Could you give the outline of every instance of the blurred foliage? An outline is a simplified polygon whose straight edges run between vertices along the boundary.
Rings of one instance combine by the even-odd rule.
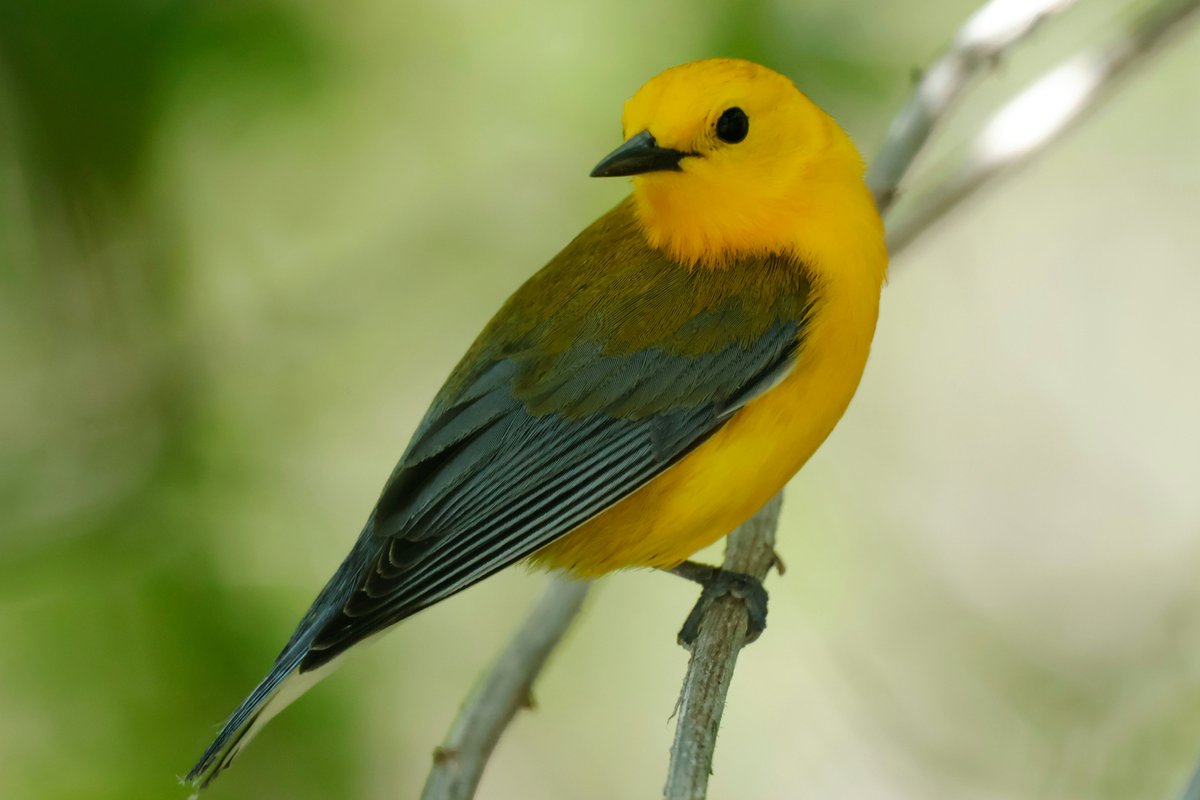
[[[565,4],[213,2],[168,0],[0,0],[0,658],[0,797],[49,799],[167,797],[223,717],[258,678],[345,547],[431,393],[487,315],[518,282],[625,189],[582,179],[615,138],[620,101],[658,69],[719,53],[752,58],[790,73],[870,150],[909,86],[912,68],[928,61],[973,3],[746,2]],[[1196,566],[1197,383],[1181,381],[1170,342],[1195,344],[1191,315],[1162,311],[1193,296],[1181,253],[1195,253],[1194,225],[1183,220],[1200,182],[1191,142],[1199,128],[1194,56],[1148,84],[1137,113],[1115,113],[1059,172],[1041,172],[1036,215],[1026,197],[944,233],[888,295],[875,363],[848,422],[789,495],[784,552],[793,569],[774,595],[773,630],[740,668],[713,789],[724,796],[793,797],[802,779],[821,797],[1154,797],[1177,783],[1200,739],[1200,676],[1188,657],[1200,644],[1200,612],[1189,571]],[[212,791],[213,798],[406,797],[419,788],[430,751],[474,676],[513,625],[538,582],[515,571],[421,616],[280,718]],[[615,577],[546,679],[537,721],[522,717],[487,776],[487,797],[647,797],[657,789],[682,662],[671,636],[691,600],[687,588],[639,575]],[[1100,160],[1138,205],[1122,239],[1079,251],[1105,212],[1093,165]],[[1063,47],[1109,25],[1115,12],[1101,3],[1003,77],[1018,82]],[[1148,252],[1166,277],[1131,293],[1124,268]],[[1081,497],[1108,493],[1110,530],[1078,510]],[[1144,550],[1117,533],[1158,530]],[[1112,407],[1075,401],[1072,391],[1111,398]]]
[[[6,82],[18,124],[8,128],[21,131],[27,165],[73,200],[90,187],[116,198],[137,194],[137,182],[150,156],[169,104],[177,99],[183,78],[197,69],[219,69],[234,79],[222,87],[233,93],[263,80],[276,89],[282,85],[311,82],[315,77],[316,42],[295,10],[270,0],[232,5],[214,2],[140,2],[136,0],[49,0],[37,3],[7,2],[0,6],[0,41],[6,69]]]
[[[162,797],[198,742],[181,720],[216,722],[215,707],[245,688],[240,677],[269,659],[271,645],[248,634],[273,618],[244,604],[216,569],[207,532],[222,524],[219,510],[253,488],[253,474],[219,452],[221,440],[247,434],[212,408],[207,365],[186,314],[189,263],[176,208],[147,195],[171,109],[203,90],[194,77],[226,78],[223,94],[243,100],[235,112],[261,120],[266,96],[291,97],[317,89],[321,47],[296,9],[269,2],[243,4],[123,1],[50,0],[0,3],[0,128],[10,133],[2,140],[5,235],[0,244],[7,388],[0,469],[4,532],[0,547],[5,722],[0,733],[6,771],[2,792],[9,797]],[[346,795],[356,783],[347,749],[333,746],[286,785],[288,797]],[[301,762],[297,748],[321,739],[312,727],[279,756]],[[332,720],[338,712],[319,703],[309,712]]]

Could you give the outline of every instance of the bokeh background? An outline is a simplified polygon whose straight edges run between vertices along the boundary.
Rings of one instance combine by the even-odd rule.
[[[618,141],[620,103],[648,77],[671,64],[712,55],[748,56],[790,74],[873,154],[913,79],[975,5],[973,0],[646,3],[311,1],[0,0],[0,798],[184,798],[177,784],[225,715],[259,677],[353,537],[429,398],[483,322],[516,285],[628,189],[621,181],[588,181],[588,169]],[[1200,748],[1200,128],[1200,31],[1192,30],[1047,156],[963,208],[894,263],[872,360],[857,399],[838,430],[787,492],[780,550],[790,569],[772,580],[772,628],[743,657],[730,698],[710,791],[713,798],[1164,798],[1180,788]],[[277,719],[211,791],[211,798],[415,798],[437,743],[468,689],[542,588],[543,578],[516,569],[411,620]],[[482,798],[653,798],[660,793],[685,655],[673,637],[696,592],[673,578],[635,572],[605,579],[537,689],[538,710],[517,719],[484,778]],[[1126,4],[1094,0],[1042,31],[970,101],[935,149],[951,155],[988,109],[1074,47],[1101,40],[1130,13]]]

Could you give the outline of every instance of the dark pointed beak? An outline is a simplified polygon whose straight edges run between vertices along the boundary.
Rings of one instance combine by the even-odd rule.
[[[627,176],[658,171],[682,171],[679,162],[685,157],[697,155],[672,149],[659,147],[647,129],[631,137],[597,164],[590,174],[591,177],[610,177]]]

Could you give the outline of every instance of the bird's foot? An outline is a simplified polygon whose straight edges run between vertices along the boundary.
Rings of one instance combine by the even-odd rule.
[[[745,604],[748,618],[746,644],[755,641],[766,627],[768,595],[761,581],[750,575],[721,569],[716,567],[686,561],[667,571],[686,579],[698,583],[703,587],[700,597],[685,621],[678,635],[680,645],[690,650],[699,633],[701,621],[714,600],[726,595],[738,598]]]

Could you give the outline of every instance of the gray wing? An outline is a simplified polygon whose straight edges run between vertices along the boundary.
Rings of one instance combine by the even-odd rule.
[[[319,625],[301,669],[316,668],[353,644],[533,553],[641,487],[711,436],[744,402],[773,385],[792,366],[799,344],[801,322],[779,320],[751,341],[733,340],[717,352],[684,356],[649,348],[622,355],[604,355],[597,346],[576,346],[551,356],[519,351],[469,370],[461,389],[435,402],[386,486],[356,549],[311,610],[308,620]]]

